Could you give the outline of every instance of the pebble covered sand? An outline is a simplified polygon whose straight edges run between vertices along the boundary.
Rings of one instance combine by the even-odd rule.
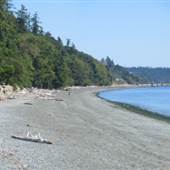
[[[92,87],[90,88],[77,88],[69,90],[48,91],[35,89],[29,90],[24,90],[19,93],[15,94],[15,98],[10,99],[0,102],[0,169],[5,170],[17,169],[44,170],[170,170],[170,124],[130,112],[96,97],[95,92],[102,90],[102,88]],[[16,135],[23,136],[30,132],[34,135],[40,133],[42,137],[50,140],[53,144],[51,145],[24,141],[11,138],[11,135]]]

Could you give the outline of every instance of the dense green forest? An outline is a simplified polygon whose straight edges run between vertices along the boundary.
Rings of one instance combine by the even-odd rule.
[[[130,67],[132,68],[127,68],[127,72],[128,71],[134,75],[138,76],[144,79],[146,82],[151,83],[170,83],[170,68],[160,68],[162,67],[158,68],[144,67]]]
[[[65,45],[60,37],[55,39],[49,32],[44,32],[39,20],[38,14],[31,15],[23,4],[20,10],[16,11],[11,10],[12,5],[10,0],[0,0],[0,84],[9,84],[15,86],[25,87],[52,88],[56,88],[66,86],[79,85],[83,86],[90,85],[111,85],[114,81],[130,83],[137,83],[141,80],[135,76],[130,74],[122,67],[118,65],[114,65],[113,61],[108,57],[99,62],[91,56],[77,50],[74,44],[68,38]]]
[[[139,76],[137,76],[133,74],[129,73],[129,71],[128,71],[123,67],[119,65],[115,65],[113,61],[114,60],[112,60],[108,57],[107,56],[105,60],[104,58],[100,61],[104,64],[111,74],[110,73],[112,81],[112,82],[121,83],[119,84],[125,83],[132,84],[145,83],[145,80]]]

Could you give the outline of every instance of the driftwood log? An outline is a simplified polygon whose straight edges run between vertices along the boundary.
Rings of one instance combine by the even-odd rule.
[[[31,136],[31,137],[27,135],[26,137],[18,136],[16,136],[12,135],[11,137],[15,139],[26,141],[39,143],[52,144],[52,142],[47,140],[48,139],[42,139],[41,137],[37,137]]]
[[[65,101],[62,99],[55,99],[55,101]]]
[[[65,101],[62,99],[50,98],[42,98],[46,100],[50,100],[61,101]]]
[[[34,105],[31,103],[23,103],[26,105]]]

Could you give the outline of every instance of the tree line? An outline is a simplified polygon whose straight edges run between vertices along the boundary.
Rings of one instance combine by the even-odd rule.
[[[128,70],[128,71],[135,75],[144,79],[146,81],[144,82],[151,83],[170,83],[170,68],[156,67],[158,68],[146,67],[131,67],[126,69]]]
[[[11,4],[9,0],[0,0],[0,84],[9,84],[14,86],[27,87],[50,88],[57,88],[65,86],[79,85],[83,86],[90,85],[109,85],[121,75],[123,82],[132,83],[139,81],[135,76],[133,78],[122,66],[115,66],[113,63],[109,65],[111,61],[109,57],[100,61],[87,54],[76,49],[75,44],[68,38],[65,45],[59,36],[57,39],[52,36],[50,32],[44,32],[39,20],[38,14],[36,12],[32,17],[24,5],[21,5],[21,8],[15,12],[11,10]]]

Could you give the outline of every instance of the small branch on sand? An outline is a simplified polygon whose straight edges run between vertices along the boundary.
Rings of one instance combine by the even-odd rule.
[[[52,142],[48,141],[50,140],[44,139],[40,136],[40,132],[39,134],[34,136],[30,133],[28,132],[26,137],[18,136],[13,136],[15,135],[10,136],[15,139],[27,141],[39,143],[52,144]]]
[[[34,105],[31,103],[23,103],[26,105]]]
[[[62,99],[55,99],[55,101],[65,101]]]

